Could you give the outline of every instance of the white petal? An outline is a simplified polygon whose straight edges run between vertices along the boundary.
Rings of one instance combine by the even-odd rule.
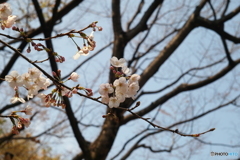
[[[78,59],[80,56],[80,54],[76,53],[73,57],[74,60]]]

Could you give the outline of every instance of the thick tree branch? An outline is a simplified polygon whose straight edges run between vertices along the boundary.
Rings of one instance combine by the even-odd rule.
[[[122,33],[123,32],[122,28],[121,17],[120,5],[121,7],[120,0],[112,0],[112,19],[114,35],[115,37]]]
[[[154,58],[154,59],[149,65],[143,72],[141,75],[141,78],[139,83],[140,87],[143,87],[146,82],[158,71],[161,66],[173,53],[182,42],[187,36],[194,28],[195,26],[193,22],[194,22],[194,15],[191,15],[191,17],[189,19],[182,28],[177,34],[159,54],[158,56]]]
[[[136,99],[136,100],[141,96],[145,94],[152,94],[159,93],[174,85],[182,79],[185,75],[189,74],[193,71],[197,71],[207,69],[205,68],[209,68],[218,64],[224,61],[226,59],[225,57],[211,64],[201,67],[197,67],[197,68],[195,67],[190,69],[183,73],[175,80],[173,82],[158,90],[152,91],[142,91]]]
[[[42,10],[37,0],[32,0],[36,11],[41,25],[43,30],[43,33],[45,38],[50,37],[54,27],[54,20],[56,17],[56,13],[53,14],[54,18],[53,16],[51,19],[50,25],[46,25],[46,24],[45,20],[43,16]],[[51,50],[52,51],[48,52],[48,55],[51,67],[51,70],[57,72],[58,68],[57,64],[55,60],[55,57],[53,55],[53,46],[51,38],[50,40],[46,40],[46,44],[47,48]],[[55,7],[58,6],[59,6],[59,0],[56,3]]]
[[[230,34],[224,31],[224,22],[228,21],[229,20],[238,14],[239,14],[240,10],[240,6],[238,7],[227,15],[217,20],[212,21],[199,16],[197,19],[198,23],[198,25],[209,29],[214,31],[219,34],[222,38],[229,40],[235,43],[235,44],[240,43],[240,37],[237,37]]]
[[[66,105],[66,113],[70,122],[71,126],[72,129],[76,139],[83,153],[85,159],[90,160],[91,160],[91,155],[89,147],[89,143],[85,140],[81,132],[79,127],[78,126],[78,122],[74,115],[73,111],[72,110],[71,105],[68,98],[66,97],[62,97],[64,98],[64,102]]]

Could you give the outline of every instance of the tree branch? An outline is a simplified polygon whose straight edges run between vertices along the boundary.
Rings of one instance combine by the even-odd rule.
[[[135,37],[136,35],[142,31],[146,30],[147,29],[148,29],[147,25],[147,21],[148,21],[151,15],[152,15],[156,8],[160,6],[163,2],[163,0],[154,0],[143,16],[138,24],[132,29],[128,31],[126,37],[127,35],[127,39],[128,41]]]
[[[141,2],[139,4],[137,9],[135,13],[131,19],[127,24],[127,30],[129,30],[132,23],[135,19],[137,16],[141,11],[145,2],[143,1],[145,0],[141,0]]]
[[[62,97],[64,98],[64,102],[66,105],[66,113],[70,122],[71,126],[72,129],[76,139],[83,153],[85,159],[90,160],[91,160],[91,155],[89,147],[89,143],[85,140],[81,132],[79,127],[78,126],[78,122],[74,115],[73,111],[72,110],[71,105],[68,98],[66,97]]]
[[[159,105],[163,104],[164,103],[171,98],[182,92],[187,91],[193,90],[199,88],[200,88],[213,82],[219,79],[225,75],[230,71],[238,64],[240,63],[240,59],[237,60],[233,62],[235,63],[227,66],[214,75],[204,80],[191,84],[182,84],[177,87],[168,93],[158,99],[147,107],[141,110],[136,113],[137,114],[140,116],[142,116],[148,113],[154,109]],[[125,117],[123,121],[123,123],[126,123],[137,118],[133,115],[128,115],[130,116]]]
[[[70,2],[56,14],[56,18],[55,21],[59,20],[60,19],[67,14],[74,8],[82,2],[84,0],[73,0]],[[14,54],[3,70],[0,76],[0,77],[4,77],[8,74],[12,67],[14,63],[15,63],[19,56],[18,53],[14,53]],[[33,30],[28,33],[27,37],[31,38],[41,33],[42,33],[42,28],[41,26],[36,29]],[[24,41],[18,46],[20,47],[17,47],[20,52],[22,52],[25,47],[28,43]],[[52,19],[49,19],[46,23],[46,25],[50,25],[50,24],[52,21]],[[12,40],[14,41],[9,42],[9,44],[15,43],[20,41]],[[0,50],[4,50],[2,49],[6,46],[4,46],[0,48]],[[3,82],[0,78],[0,85]]]

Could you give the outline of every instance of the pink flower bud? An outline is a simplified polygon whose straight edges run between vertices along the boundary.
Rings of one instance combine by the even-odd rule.
[[[18,118],[20,122],[20,123],[24,125],[26,127],[28,127],[30,124],[31,123],[29,118],[18,117],[20,118]]]
[[[118,75],[122,75],[122,72],[118,71],[115,73]]]
[[[19,132],[17,126],[13,126],[12,130],[12,134],[19,134]]]
[[[97,26],[98,30],[98,31],[102,31],[103,28],[101,26]]]
[[[93,96],[93,94],[92,89],[87,88],[85,89],[88,96]]]
[[[12,29],[13,30],[17,31],[17,27],[15,26],[13,26]]]
[[[94,21],[91,25],[92,27],[96,27],[96,23]]]
[[[60,57],[62,62],[66,61],[65,60],[65,57],[61,56]]]
[[[77,89],[75,87],[72,91],[73,94],[76,94],[77,93]]]
[[[30,45],[27,50],[27,53],[30,53],[31,51]]]
[[[55,77],[57,77],[57,76],[56,72],[52,71],[52,75]]]
[[[33,46],[37,45],[36,44],[36,43],[32,41],[31,44]]]
[[[57,73],[58,77],[61,77],[61,70],[57,70]]]

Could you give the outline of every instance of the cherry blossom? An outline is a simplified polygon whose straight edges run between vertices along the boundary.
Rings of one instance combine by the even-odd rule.
[[[88,37],[89,39],[93,40],[94,38],[94,31],[92,31]]]
[[[46,78],[44,83],[42,87],[42,89],[46,90],[47,88],[50,84],[50,79],[48,78]]]
[[[75,82],[77,82],[79,77],[81,77],[75,72],[74,72],[70,75],[69,79],[70,81],[70,79]]]
[[[110,68],[116,78],[114,82],[113,81],[113,85],[108,83],[100,85],[99,92],[100,93],[102,102],[107,104],[111,108],[117,108],[120,104],[124,102],[126,98],[130,98],[134,99],[136,94],[140,87],[139,86],[138,82],[140,78],[140,76],[136,74],[130,75],[131,73],[130,69],[125,65],[126,61],[124,58],[119,59],[113,56],[110,60],[112,65]],[[118,67],[121,67],[121,71],[119,71]]]
[[[23,110],[20,112],[23,112],[27,115],[32,115],[32,107],[28,106]]]
[[[116,92],[116,96],[119,102],[121,103],[125,101],[125,98],[126,94],[121,92]]]
[[[99,89],[99,93],[102,95],[107,95],[111,93],[113,93],[114,89],[113,88],[109,83],[104,83],[106,84],[101,84]]]
[[[20,123],[24,125],[25,127],[29,127],[29,126],[31,122],[29,118],[27,118],[19,117],[18,119]]]
[[[9,28],[13,27],[12,26],[15,22],[17,18],[17,16],[13,15],[9,15],[11,16],[8,16],[7,20],[4,21],[4,27]]]
[[[32,68],[28,70],[28,72],[30,76],[31,79],[35,80],[36,79],[42,74],[40,70],[36,68]]]
[[[50,107],[52,102],[51,94],[45,95],[47,94],[41,93],[37,95],[41,100],[41,101],[43,104],[43,106],[48,107]]]
[[[9,4],[7,3],[2,3],[4,4],[0,4],[0,19],[5,20],[9,19],[8,18],[8,15],[9,17],[12,13],[12,11]]]
[[[22,76],[22,83],[25,85],[30,85],[32,81],[32,79],[30,77],[29,73],[26,73],[22,74],[21,78]]]
[[[84,54],[88,54],[89,52],[89,48],[85,46],[82,48],[82,50]]]
[[[38,94],[38,90],[40,89],[38,85],[34,84],[29,84],[31,85],[26,85],[26,87],[28,91],[28,99],[31,98],[33,98],[33,96]]]
[[[139,88],[138,82],[134,82],[132,83],[128,86],[127,97],[132,97],[134,100],[134,96],[138,93],[136,92],[140,89]]]
[[[101,98],[101,102],[107,104],[109,103],[109,96],[107,95],[102,95]]]
[[[127,88],[128,86],[126,82],[126,78],[124,77],[120,77],[120,78],[115,80],[113,84],[116,88],[117,92],[126,93],[127,92]]]
[[[129,82],[130,84],[134,82],[138,82],[140,78],[140,76],[136,74],[135,74],[131,75],[131,76],[129,80]]]
[[[81,55],[86,56],[90,53],[88,52],[87,54],[82,51],[84,50],[79,50],[73,57],[74,60],[78,59]]]
[[[111,65],[113,65],[115,67],[123,67],[125,65],[126,61],[124,58],[122,58],[118,60],[118,58],[116,57],[112,57],[110,60]]]
[[[22,103],[25,103],[25,100],[22,98],[18,96],[15,96],[11,98],[10,102],[12,103],[16,103],[18,101]]]
[[[120,104],[120,103],[117,98],[118,97],[110,97],[109,100],[109,104],[108,104],[110,108],[117,108]]]
[[[13,88],[16,86],[21,86],[22,84],[22,78],[18,73],[17,71],[11,71],[10,74],[5,76],[5,80],[10,83],[8,84]]]
[[[126,66],[122,66],[122,71],[126,76],[127,74],[127,76],[131,74],[131,70]]]

